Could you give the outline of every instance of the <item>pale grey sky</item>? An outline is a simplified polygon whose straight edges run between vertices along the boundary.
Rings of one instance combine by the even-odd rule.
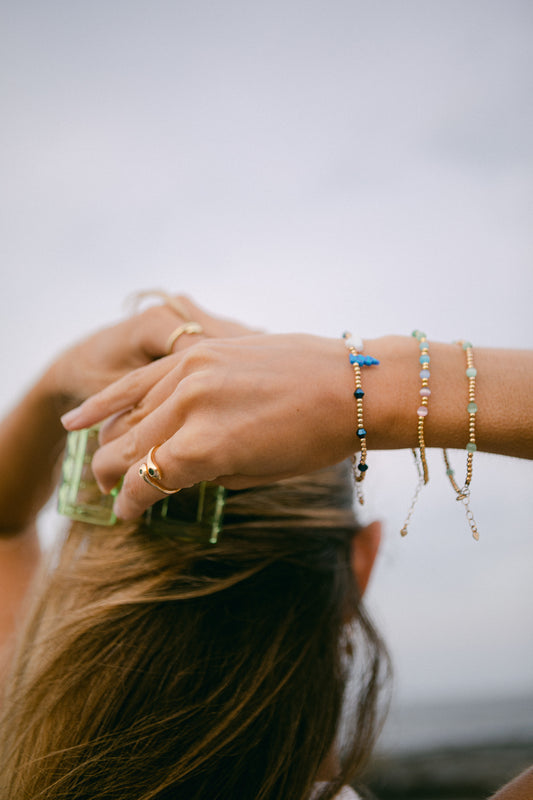
[[[409,0],[365,3],[361,0],[231,1],[94,0],[90,2],[0,2],[0,167],[1,329],[4,346],[0,405],[6,408],[48,358],[73,338],[122,314],[122,299],[134,289],[158,286],[190,293],[210,308],[274,330],[302,330],[335,336],[350,327],[366,337],[424,327],[431,339],[468,337],[476,344],[531,347],[533,115],[533,6],[525,0]],[[372,454],[373,469],[367,480],[368,511],[385,520],[386,537],[368,601],[391,645],[402,698],[533,692],[532,464],[481,455],[476,457],[472,501],[482,540],[475,545],[443,474],[441,454],[430,454],[431,483],[422,496],[406,541],[398,536],[417,479],[409,453]],[[457,452],[453,463],[462,471],[464,456]]]

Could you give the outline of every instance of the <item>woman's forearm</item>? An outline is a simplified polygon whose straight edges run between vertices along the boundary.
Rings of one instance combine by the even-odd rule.
[[[185,487],[202,480],[215,480],[232,489],[271,482],[332,464],[360,449],[355,426],[354,374],[344,345],[338,340],[291,334],[205,341],[169,361],[144,368],[90,399],[64,421],[69,429],[82,428],[121,412],[103,431],[104,446],[97,452],[92,464],[102,489],[109,491],[123,474],[125,478],[118,500],[117,513],[127,519],[135,517],[162,495],[139,478],[139,471],[152,445],[158,445],[158,462],[167,487]],[[475,443],[478,450],[526,458],[533,457],[533,354],[529,352],[474,348],[474,361],[477,372],[475,395]],[[364,394],[364,425],[368,450],[413,448],[418,445],[418,416],[420,380],[419,343],[412,337],[389,336],[365,342],[364,352],[379,359],[379,366],[360,367]],[[431,343],[428,415],[425,419],[425,442],[428,447],[465,448],[469,439],[468,386],[465,351],[456,344]]]
[[[4,455],[0,472],[0,535],[10,535],[25,529],[51,494],[57,478],[57,463],[65,442],[65,433],[58,419],[63,409],[61,398],[54,390],[52,371],[47,371],[0,424],[0,451]]]
[[[476,446],[481,451],[525,458],[533,458],[533,352],[474,347],[473,351],[476,371]],[[377,357],[381,362],[379,368],[366,369],[363,374],[365,394],[365,426],[368,430],[368,446],[378,450],[417,447],[417,409],[420,405],[419,350],[417,340],[411,337],[391,337],[365,341],[365,351]],[[428,414],[425,420],[425,439],[427,447],[464,449],[468,438],[469,415],[467,411],[468,393],[465,353],[457,344],[430,343],[430,366]]]

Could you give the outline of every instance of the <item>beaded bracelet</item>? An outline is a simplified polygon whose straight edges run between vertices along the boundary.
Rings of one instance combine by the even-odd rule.
[[[356,434],[359,439],[360,447],[360,457],[358,462],[355,453],[352,459],[352,466],[358,500],[360,504],[364,505],[364,499],[359,484],[364,480],[368,467],[366,462],[367,452],[366,436],[368,431],[364,428],[363,413],[363,398],[365,393],[362,388],[360,367],[378,365],[379,361],[371,356],[362,355],[363,343],[361,339],[353,337],[350,333],[345,332],[342,337],[349,352],[349,359],[354,371],[355,385],[354,397],[356,401],[356,417],[357,423]]]
[[[467,412],[469,416],[469,439],[466,445],[467,457],[465,484],[460,488],[454,478],[454,471],[451,467],[446,450],[442,450],[446,467],[446,473],[456,494],[456,499],[464,504],[467,518],[474,539],[479,541],[479,533],[472,513],[469,506],[470,496],[470,486],[473,470],[473,456],[477,449],[475,441],[475,420],[478,407],[475,401],[475,392],[477,371],[474,366],[472,344],[468,341],[460,341],[456,342],[465,351],[467,364],[466,373],[468,380],[468,399]]]
[[[400,534],[404,537],[408,531],[408,526],[421,490],[429,482],[429,476],[425,449],[424,422],[428,412],[428,404],[431,391],[428,386],[430,375],[429,366],[430,360],[428,343],[426,334],[417,329],[412,332],[412,336],[418,340],[420,351],[419,361],[421,368],[419,374],[422,382],[419,392],[422,402],[417,410],[418,422],[417,430],[419,450],[412,450],[418,474],[418,483],[408,513]]]

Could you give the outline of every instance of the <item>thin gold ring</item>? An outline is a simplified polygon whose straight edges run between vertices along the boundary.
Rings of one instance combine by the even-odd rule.
[[[170,355],[173,351],[173,346],[182,334],[203,334],[204,330],[199,323],[192,321],[191,322],[187,322],[177,327],[169,336],[166,343],[166,355]]]
[[[161,479],[161,471],[155,460],[154,455],[159,446],[157,445],[151,448],[148,454],[146,462],[142,464],[138,472],[145,482],[167,495],[171,495],[180,491],[180,488],[174,489],[169,489],[163,486],[159,482]]]

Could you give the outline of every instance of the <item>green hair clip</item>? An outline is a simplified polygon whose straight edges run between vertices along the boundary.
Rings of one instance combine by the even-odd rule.
[[[100,526],[112,526],[118,521],[113,509],[114,500],[120,488],[120,483],[107,495],[102,494],[97,484],[91,468],[92,458],[98,447],[98,427],[68,433],[58,494],[58,512],[72,519]],[[167,497],[147,509],[142,518],[143,524],[149,527],[154,524],[160,530],[168,526],[168,530],[177,537],[192,541],[205,539],[213,544],[217,542],[222,526],[226,491],[222,486],[203,482]]]

